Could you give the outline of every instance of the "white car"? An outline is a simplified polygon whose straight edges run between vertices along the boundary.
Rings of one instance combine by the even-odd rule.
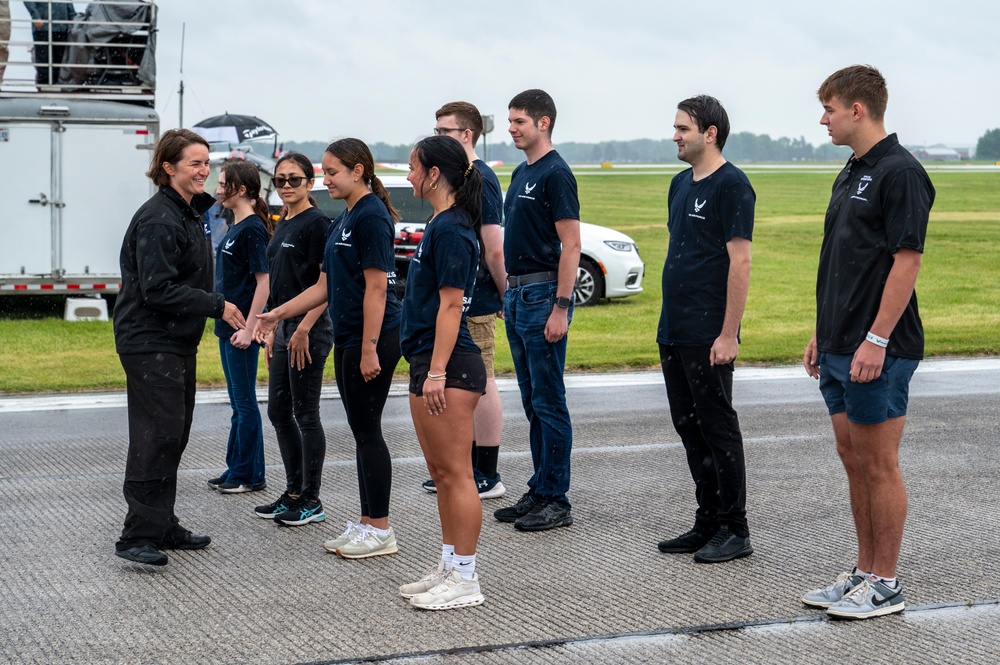
[[[613,229],[581,222],[581,255],[574,295],[575,304],[580,307],[595,304],[602,298],[621,298],[639,293],[643,290],[641,284],[644,273],[644,264],[640,257],[638,248],[630,237]],[[412,193],[412,186],[403,175],[378,175],[388,192],[394,207],[403,217],[396,225],[395,251],[397,272],[397,289],[402,296],[410,261],[417,244],[422,237],[425,225],[433,212],[431,206],[424,200],[415,198]],[[322,183],[322,174],[318,171],[312,193],[321,209],[333,220],[346,208],[342,200],[331,199]],[[268,199],[273,211],[281,208],[281,199],[273,192]]]

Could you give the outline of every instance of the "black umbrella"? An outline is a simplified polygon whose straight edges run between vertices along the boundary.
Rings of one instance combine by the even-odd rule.
[[[254,116],[230,114],[228,112],[222,115],[210,117],[195,124],[191,129],[211,143],[221,143],[238,144],[248,140],[276,136],[277,132],[266,122]]]

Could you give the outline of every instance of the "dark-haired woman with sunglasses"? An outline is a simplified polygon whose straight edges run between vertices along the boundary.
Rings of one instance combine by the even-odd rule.
[[[286,475],[286,489],[275,502],[255,508],[258,516],[288,526],[297,526],[326,519],[319,494],[326,444],[319,408],[325,364],[333,343],[332,322],[325,302],[272,326],[264,338],[269,372],[268,416],[274,428]],[[273,184],[283,203],[284,212],[279,219],[267,251],[271,288],[270,308],[275,309],[298,296],[318,281],[330,222],[309,194],[314,181],[314,168],[309,159],[300,153],[289,153],[279,159],[274,171]]]
[[[259,317],[264,331],[276,321],[329,301],[334,331],[334,359],[337,385],[355,441],[361,511],[359,523],[349,521],[342,535],[322,543],[325,549],[349,560],[397,553],[396,537],[388,519],[392,472],[391,459],[382,431],[381,419],[395,368],[401,356],[399,337],[401,306],[395,294],[394,220],[399,218],[391,204],[388,193],[374,172],[374,161],[366,143],[349,137],[331,143],[323,157],[324,182],[332,198],[344,200],[347,208],[332,224],[324,256],[323,271],[317,283],[299,297]]]

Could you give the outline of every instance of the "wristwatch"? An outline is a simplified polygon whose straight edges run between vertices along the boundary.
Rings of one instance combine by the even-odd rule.
[[[572,300],[567,297],[557,297],[555,301],[555,305],[560,308],[564,309],[568,309],[572,304]]]

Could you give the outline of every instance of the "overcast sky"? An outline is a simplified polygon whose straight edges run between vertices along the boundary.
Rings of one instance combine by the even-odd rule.
[[[719,97],[729,112],[732,130],[798,138],[817,144],[827,141],[815,92],[825,76],[844,66],[861,63],[878,66],[890,84],[887,129],[907,144],[973,144],[988,129],[1000,126],[1000,3],[995,0],[824,2],[801,0],[677,2],[662,0],[536,0],[532,2],[446,2],[411,0],[159,0],[158,104],[163,130],[177,125],[181,27],[186,22],[184,125],[227,111],[256,115],[272,124],[285,140],[323,140],[354,135],[370,142],[409,143],[427,134],[440,104],[463,98],[498,120],[491,141],[505,139],[507,104],[515,93],[537,86],[550,92],[558,107],[555,142],[669,138],[677,101],[700,92]]]

